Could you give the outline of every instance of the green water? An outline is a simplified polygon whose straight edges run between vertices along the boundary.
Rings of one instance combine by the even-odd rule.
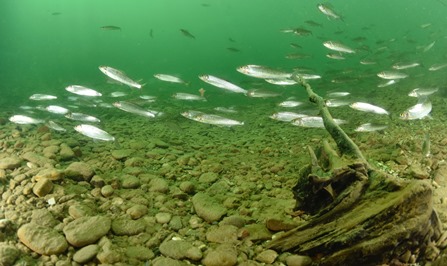
[[[98,65],[107,65],[123,70],[132,78],[141,80],[147,85],[137,94],[168,95],[183,88],[156,80],[152,74],[159,73],[175,74],[191,82],[190,90],[195,92],[199,87],[204,87],[210,96],[215,95],[214,104],[238,101],[247,102],[244,96],[225,93],[204,83],[196,77],[200,74],[215,75],[244,86],[244,82],[259,80],[239,74],[234,68],[248,64],[259,64],[288,70],[298,66],[311,68],[324,78],[310,83],[320,92],[337,89],[345,89],[372,92],[377,90],[377,84],[382,81],[375,74],[381,70],[391,70],[391,65],[397,62],[419,62],[424,66],[404,71],[411,76],[389,90],[400,88],[403,94],[418,85],[443,86],[445,82],[445,71],[430,72],[426,69],[433,64],[447,62],[446,53],[447,33],[445,29],[447,4],[440,1],[329,1],[333,9],[343,17],[343,21],[329,19],[317,10],[318,1],[254,1],[238,1],[234,0],[218,1],[194,0],[172,1],[11,1],[1,0],[0,5],[0,54],[1,106],[12,112],[19,105],[29,104],[28,97],[34,93],[46,93],[64,97],[69,96],[63,87],[73,84],[80,84],[97,89],[105,94],[114,90],[127,90],[127,87],[110,87],[104,76],[98,69]],[[322,41],[335,40],[354,48],[367,47],[368,51],[361,51],[343,61],[328,59],[325,55],[330,51],[323,46]],[[280,32],[280,29],[302,27],[312,31],[312,36],[302,37]],[[265,85],[266,88],[282,92],[285,99],[296,88]],[[296,52],[311,55],[310,59],[296,60],[285,59],[284,55]],[[355,78],[354,82],[343,84],[330,83],[333,78],[340,77],[341,72],[344,77]],[[359,65],[361,58],[371,58],[379,63],[371,66]],[[121,27],[119,31],[108,31],[100,28],[109,25]],[[180,29],[186,29],[197,38],[189,38],[180,33]],[[319,23],[323,27],[314,27],[306,24],[307,19]],[[432,49],[424,53],[421,49],[436,40]],[[290,48],[290,42],[302,45],[301,49]],[[364,42],[352,41],[358,37],[365,37]],[[237,48],[240,52],[232,52],[227,48]],[[420,26],[430,23],[425,29]]]

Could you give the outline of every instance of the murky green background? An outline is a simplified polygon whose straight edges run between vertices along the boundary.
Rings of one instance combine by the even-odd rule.
[[[71,84],[80,84],[93,87],[103,92],[107,81],[97,66],[108,65],[122,70],[135,79],[142,79],[146,85],[141,93],[150,94],[162,93],[160,88],[173,86],[154,79],[152,75],[156,73],[176,74],[191,82],[191,88],[207,87],[209,92],[219,90],[206,85],[196,77],[200,74],[209,74],[221,77],[242,85],[244,81],[254,80],[235,71],[236,66],[248,64],[258,64],[287,69],[300,66],[313,68],[316,73],[323,76],[322,80],[312,82],[322,90],[344,89],[355,87],[362,90],[377,90],[377,85],[381,80],[374,75],[379,71],[391,69],[391,65],[397,62],[420,62],[424,66],[406,71],[412,76],[398,85],[408,91],[419,85],[431,85],[444,86],[446,79],[445,71],[429,72],[428,67],[433,64],[446,62],[447,33],[445,29],[447,4],[441,1],[357,1],[330,1],[334,10],[343,16],[344,21],[331,20],[317,10],[318,1],[229,0],[221,1],[170,0],[98,1],[77,0],[73,1],[22,1],[0,0],[0,54],[1,106],[10,110],[28,102],[27,98],[34,93],[47,93],[66,97],[64,87]],[[329,60],[325,55],[329,52],[321,43],[327,40],[336,40],[354,48],[367,47],[368,51],[346,56],[346,61]],[[301,37],[280,32],[281,28],[302,27],[314,32],[311,36]],[[340,75],[355,77],[355,81],[347,84],[336,84],[329,82]],[[285,59],[284,55],[296,52],[312,55],[310,59],[298,60]],[[359,60],[366,57],[376,60],[380,63],[371,67],[360,65]],[[122,31],[108,31],[100,28],[108,25],[120,26]],[[188,29],[197,39],[185,37],[178,29]],[[312,27],[304,22],[308,20],[320,23],[323,27]],[[432,49],[425,53],[421,49],[436,40]],[[225,97],[235,97],[229,94],[219,94],[220,101],[225,102]],[[301,45],[302,49],[290,48],[292,42]],[[358,37],[365,37],[366,41],[358,42],[352,40]],[[232,52],[226,48],[238,48],[240,52]],[[431,24],[424,29],[422,24]]]

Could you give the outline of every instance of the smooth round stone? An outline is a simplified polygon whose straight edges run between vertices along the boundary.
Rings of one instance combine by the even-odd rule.
[[[97,254],[99,250],[99,246],[95,244],[94,244],[83,247],[74,254],[73,259],[75,262],[80,263],[82,264],[87,262],[94,258]]]
[[[101,194],[105,197],[110,197],[114,192],[114,190],[112,186],[110,185],[106,185],[101,188]]]
[[[132,219],[138,219],[147,214],[148,210],[148,209],[146,206],[139,204],[133,206],[126,211],[126,213],[130,215]]]
[[[173,214],[162,212],[158,213],[155,216],[157,223],[164,224],[169,223],[170,219],[171,221],[172,215]]]
[[[83,247],[90,244],[94,243],[98,240],[103,236],[107,234],[111,227],[111,219],[105,216],[94,216],[92,217],[82,217],[75,220],[69,223],[65,226],[63,230],[65,234],[67,241],[72,245],[76,247]]]
[[[22,243],[35,252],[39,254],[46,255],[60,254],[64,252],[68,248],[68,244],[64,236],[52,228],[38,225],[33,223],[28,223],[19,228],[17,232],[18,237]]]

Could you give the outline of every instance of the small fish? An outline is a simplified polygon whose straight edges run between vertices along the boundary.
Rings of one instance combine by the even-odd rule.
[[[306,80],[313,79],[320,79],[321,77],[321,76],[316,74],[300,73],[294,73],[293,75],[301,77],[301,78]]]
[[[214,76],[208,75],[200,75],[199,78],[203,81],[216,87],[224,89],[232,92],[239,93],[247,94],[247,90],[244,89],[234,84],[227,81]]]
[[[135,87],[133,88],[141,89],[144,84],[140,84],[137,82],[133,80],[128,77],[121,71],[108,66],[100,66],[99,68],[101,72],[102,72],[107,76],[112,79],[126,85],[130,87]]]
[[[307,20],[306,22],[305,20],[305,23],[311,26],[316,27],[323,27],[323,25],[319,23],[315,22],[311,20]]]
[[[282,78],[284,79],[265,79],[265,81],[271,84],[283,86],[294,85],[298,83],[294,80],[286,78]]]
[[[149,35],[152,39],[154,37],[153,33],[153,29],[150,29]]]
[[[446,67],[447,67],[447,63],[443,63],[445,64],[433,64],[429,69],[429,71],[437,71],[442,69]]]
[[[154,77],[158,79],[163,81],[175,83],[188,84],[187,82],[186,82],[182,79],[176,76],[167,74],[154,74]]]
[[[117,92],[114,92],[110,93],[110,96],[113,97],[122,97],[127,95],[127,93],[123,92],[115,91]]]
[[[14,115],[10,117],[9,116],[9,121],[10,121],[17,124],[37,124],[44,123],[44,120],[38,119],[23,115]]]
[[[300,118],[307,116],[307,115],[295,113],[293,112],[278,112],[276,113],[275,113],[270,116],[268,116],[272,119],[284,122],[290,122],[295,119]]]
[[[78,95],[84,96],[95,97],[102,96],[102,94],[93,89],[78,85],[72,85],[65,88],[67,91]]]
[[[349,47],[345,45],[338,42],[332,41],[327,41],[322,44],[327,48],[331,50],[343,53],[356,53],[356,51]]]
[[[263,90],[255,89],[251,90],[249,90],[247,94],[248,97],[257,98],[267,98],[276,97],[280,95],[277,93],[272,92]]]
[[[375,113],[376,114],[380,114],[389,115],[389,112],[382,108],[368,103],[360,102],[355,102],[349,105],[349,106],[354,109],[359,111]]]
[[[436,42],[437,41],[434,41],[428,45],[427,46],[423,48],[423,52],[426,52],[432,49],[432,48]]]
[[[335,92],[330,92],[325,95],[328,97],[344,97],[350,95],[350,93],[348,92],[341,92],[333,91]]]
[[[426,133],[424,137],[424,139],[422,145],[422,153],[423,157],[430,157],[431,153],[430,148],[430,138],[429,133]]]
[[[285,101],[284,101],[278,104],[278,106],[282,107],[291,108],[299,106],[303,104],[303,102],[296,101],[292,100],[287,100]]]
[[[121,102],[117,102],[113,103],[113,106],[123,111],[139,115],[147,117],[152,118],[156,117],[159,113],[155,111],[147,110],[140,106],[129,102],[123,101],[119,101]]]
[[[94,126],[85,124],[81,124],[74,127],[75,130],[83,135],[94,139],[106,141],[114,141],[115,139],[114,137],[105,131]]]
[[[299,118],[292,120],[291,124],[297,126],[309,128],[324,128],[324,125],[323,118],[318,116],[304,116],[306,117]],[[347,123],[347,121],[339,119],[334,119],[334,122],[339,125]]]
[[[190,112],[186,112],[182,113],[182,116],[195,121],[203,123],[221,126],[233,126],[244,125],[244,122],[239,121],[227,118],[217,115],[210,114],[206,114],[201,112],[193,111],[188,111]]]
[[[196,101],[205,101],[207,100],[203,97],[202,96],[188,93],[184,93],[178,92],[180,93],[174,93],[172,97],[175,99],[179,100]]]
[[[293,48],[301,48],[303,47],[298,44],[294,43],[290,43],[290,46]]]
[[[49,105],[44,108],[45,110],[51,113],[57,114],[61,114],[64,115],[70,112],[67,108],[55,105]]]
[[[189,38],[196,39],[195,36],[191,34],[188,30],[184,29],[180,29],[180,32],[185,36]]]
[[[437,92],[438,90],[438,88],[415,88],[417,89],[413,89],[408,95],[408,96],[413,97],[427,96]]]
[[[56,16],[63,14],[60,12],[54,12],[52,13],[51,14],[51,15]]]
[[[100,121],[100,119],[96,118],[96,117],[81,113],[73,112],[66,114],[65,117],[72,120],[86,122],[90,122],[99,123]]]
[[[328,58],[336,60],[342,60],[346,59],[346,58],[339,54],[330,53],[326,55]]]
[[[238,67],[236,70],[241,73],[252,77],[266,79],[277,79],[290,78],[291,74],[287,72],[276,69],[270,67],[259,65],[243,65],[245,66]]]
[[[101,26],[100,28],[103,30],[117,31],[121,31],[121,27],[110,25],[106,25],[108,26]]]
[[[378,87],[382,87],[380,88],[385,87],[386,87],[394,84],[398,82],[398,80],[388,80],[388,81],[378,84],[377,88]]]
[[[339,99],[327,99],[325,102],[326,106],[329,107],[337,107],[349,105],[352,102],[348,101]]]
[[[393,69],[400,70],[411,68],[413,68],[419,66],[420,66],[420,64],[416,62],[412,63],[397,63],[392,66]]]
[[[432,109],[432,104],[430,100],[425,96],[423,96],[418,98],[418,100],[417,104],[409,108],[400,114],[400,118],[404,120],[411,120],[422,119],[428,116]]]
[[[51,121],[49,121],[45,124],[50,128],[57,131],[64,132],[67,130],[55,122],[50,120]]]
[[[367,132],[378,131],[386,129],[388,126],[383,124],[365,123],[357,127],[354,131],[359,132]]]
[[[382,71],[377,74],[377,76],[383,79],[393,80],[406,78],[409,76],[406,74],[401,72],[391,71]]]
[[[377,62],[366,59],[362,59],[361,61],[360,59],[360,63],[363,65],[370,65],[377,64]]]
[[[29,97],[30,100],[42,101],[40,100],[52,100],[57,99],[57,96],[50,95],[44,94],[34,94]]]
[[[287,59],[295,60],[296,59],[306,59],[311,58],[311,55],[298,53],[291,53],[293,54],[288,54],[284,57]]]
[[[240,49],[239,49],[232,47],[228,47],[226,48],[228,51],[235,52],[240,52]]]
[[[343,20],[341,16],[339,15],[334,11],[326,5],[322,4],[318,4],[317,7],[320,11],[322,13],[328,17],[329,18],[338,19]]]
[[[236,111],[234,107],[216,107],[213,109],[219,112],[228,113],[237,113],[237,109]]]

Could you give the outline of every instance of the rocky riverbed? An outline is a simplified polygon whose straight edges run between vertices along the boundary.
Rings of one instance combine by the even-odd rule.
[[[20,126],[4,122],[0,129],[0,191],[2,195],[0,205],[0,265],[207,265],[310,265],[312,258],[290,253],[281,253],[265,248],[265,244],[277,233],[288,230],[301,222],[307,215],[298,216],[293,209],[295,205],[291,189],[296,184],[296,174],[301,167],[309,162],[306,145],[316,146],[328,134],[322,129],[302,129],[291,126],[279,127],[276,121],[259,122],[239,128],[231,129],[192,123],[186,120],[168,123],[149,124],[141,119],[131,120],[119,117],[106,125],[108,130],[118,138],[116,143],[98,142],[75,134],[54,132],[44,126]],[[393,174],[410,178],[433,178],[435,189],[435,203],[443,223],[447,222],[446,204],[447,150],[443,144],[447,142],[443,134],[432,134],[432,155],[426,159],[421,157],[419,134],[402,135],[402,127],[395,127],[384,133],[372,133],[353,135],[354,139],[376,165]],[[405,254],[399,260],[403,265],[419,259],[416,254]],[[439,258],[447,241],[441,240],[434,245],[439,252],[432,259]]]

